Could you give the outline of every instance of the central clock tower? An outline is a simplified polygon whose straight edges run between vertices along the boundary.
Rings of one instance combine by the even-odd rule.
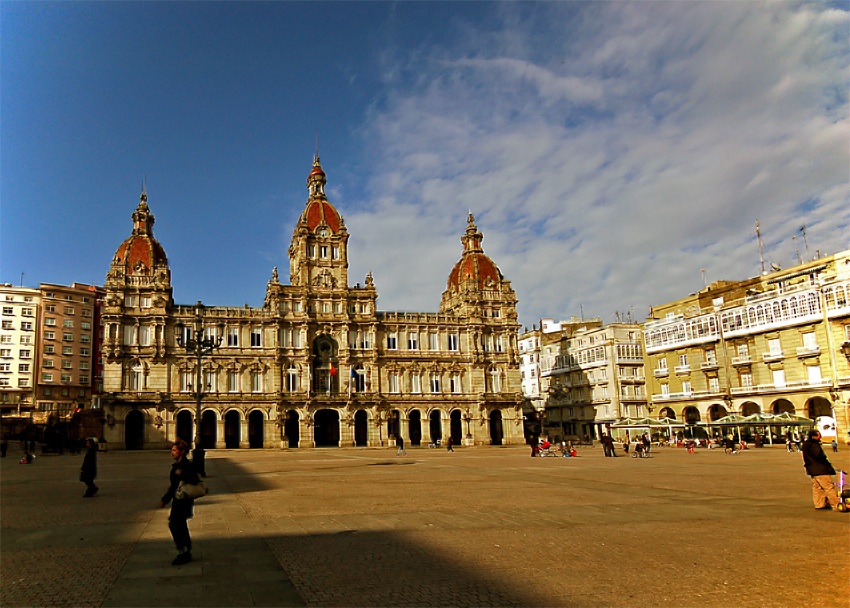
[[[314,159],[312,170],[307,179],[308,199],[294,231],[289,251],[290,263],[290,281],[293,286],[309,286],[330,289],[346,289],[348,285],[348,273],[347,243],[349,236],[343,219],[333,205],[329,203],[325,194],[326,177],[317,154]]]

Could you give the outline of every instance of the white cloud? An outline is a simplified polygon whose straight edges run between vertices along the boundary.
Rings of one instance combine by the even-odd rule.
[[[759,218],[770,256],[787,266],[795,254],[791,238],[806,223],[810,248],[832,252],[848,247],[849,217],[848,172],[847,11],[806,4],[700,3],[591,3],[576,14],[576,5],[553,3],[531,21],[512,20],[510,29],[460,36],[454,46],[414,54],[388,66],[387,92],[363,127],[372,156],[371,202],[347,220],[352,235],[352,273],[373,269],[383,309],[436,309],[449,271],[459,256],[467,211],[472,210],[485,237],[483,246],[518,291],[521,321],[528,326],[542,316],[567,317],[580,311],[610,320],[614,311],[633,308],[640,319],[651,306],[702,288],[701,267],[709,280],[746,278],[759,270],[753,223]]]

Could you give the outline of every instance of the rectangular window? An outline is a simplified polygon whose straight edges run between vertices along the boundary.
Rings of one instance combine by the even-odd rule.
[[[150,326],[146,325],[139,326],[139,342],[140,346],[150,346],[151,342],[151,330]]]
[[[290,367],[286,373],[286,388],[287,392],[293,393],[298,391],[298,378],[297,369],[294,367]]]
[[[0,349],[0,357],[6,358],[10,358],[11,356],[11,349]]]
[[[53,380],[53,375],[52,373],[44,372],[43,374],[42,372],[41,380],[44,382],[52,382]]]
[[[747,388],[752,387],[752,374],[749,372],[742,372],[740,375],[740,380],[741,386]]]
[[[81,329],[84,330],[91,330],[91,323],[89,322],[84,321],[82,322],[81,323]]]
[[[397,350],[397,332],[390,332],[387,336],[387,350]]]
[[[310,258],[315,258],[316,254],[316,250],[315,245],[312,245],[312,244],[307,246],[307,256]]]
[[[66,383],[70,383],[72,380],[72,376],[69,374],[61,374],[61,382]]]
[[[2,312],[2,314],[7,315],[14,315],[14,309],[11,307],[3,307]]]
[[[408,350],[418,350],[418,336],[419,338],[418,332],[408,332]]]
[[[217,378],[217,374],[212,371],[206,371],[204,375],[204,379],[205,385],[204,390],[208,393],[218,393]]]
[[[772,372],[774,386],[778,388],[784,387],[786,385],[785,374],[785,369],[777,369]]]
[[[319,248],[320,258],[325,259],[329,258],[328,257],[328,247],[325,245],[321,245]]]
[[[251,376],[252,388],[252,393],[261,393],[263,390],[263,374],[260,372],[252,372]]]
[[[64,307],[64,314],[69,315],[74,315],[75,313],[75,311],[73,307],[66,307],[68,306]]]
[[[129,346],[135,344],[136,334],[136,330],[135,326],[124,326],[123,337],[123,344]]]
[[[20,343],[23,344],[32,344],[32,336],[24,335],[20,337]]]
[[[18,368],[19,373],[29,373],[30,369],[30,365],[22,363],[23,364],[19,364],[19,370]]]
[[[331,312],[331,303],[329,302],[322,302],[321,307],[322,313],[323,313],[327,314]]]
[[[51,327],[56,326],[56,319],[51,317],[46,317],[45,320],[45,325]]]
[[[72,367],[72,361],[67,359],[64,359],[61,361],[61,365],[63,369],[71,369]]]
[[[151,308],[152,306],[152,301],[150,296],[141,296],[140,299],[141,304],[141,308]]]
[[[448,336],[448,350],[454,352],[459,351],[459,337],[457,333],[450,333]]]
[[[31,331],[33,330],[33,326],[32,322],[22,322],[21,325],[21,329],[24,331]]]
[[[84,357],[89,357],[90,355],[90,349],[88,348],[80,348],[80,355]]]
[[[181,373],[181,392],[190,392],[193,390],[194,372],[185,371]]]
[[[411,393],[416,394],[421,394],[421,375],[417,373],[411,374]]]
[[[47,340],[54,340],[55,338],[55,332],[51,331],[45,331],[44,334],[44,338]]]
[[[134,308],[136,305],[136,296],[134,295],[126,295],[124,301],[124,306],[128,308]]]
[[[504,352],[503,340],[501,335],[495,335],[494,338],[494,346],[495,352],[500,353]]]
[[[771,355],[781,355],[782,351],[780,339],[776,338],[768,339],[768,350]]]
[[[0,337],[0,343],[11,344],[13,341],[13,336],[11,335],[3,335],[1,336]]]
[[[230,371],[228,374],[228,392],[235,393],[240,391],[240,377],[239,372],[235,371]]]
[[[0,372],[11,372],[11,363],[5,362],[7,363],[0,363]],[[52,367],[52,363],[51,361],[51,365],[46,367]]]
[[[83,361],[79,363],[79,369],[82,370],[88,370],[89,368],[89,363],[85,361]]]
[[[439,334],[435,332],[429,332],[429,350],[434,351],[440,351],[439,344]]]
[[[686,354],[680,354],[678,357],[679,362],[679,366],[684,367],[690,366],[689,365],[689,359],[688,354],[684,353]]]
[[[667,368],[667,362],[666,358],[662,357],[658,359],[658,365],[657,369],[662,370],[666,370]]]
[[[79,384],[88,384],[89,382],[89,376],[85,375],[80,375],[79,378]]]
[[[90,343],[91,339],[89,334],[81,334],[80,337],[80,342],[83,343]]]
[[[749,356],[748,344],[743,343],[737,345],[737,353],[739,358],[744,359],[748,358]]]
[[[716,362],[716,353],[715,349],[707,349],[705,352],[705,361],[710,364],[715,364]]]
[[[227,347],[239,347],[239,327],[230,327],[227,331]]]
[[[804,332],[802,335],[803,347],[809,349],[817,349],[818,345],[816,334],[815,332]]]
[[[252,328],[250,336],[251,343],[251,347],[262,347],[262,328]]]
[[[432,373],[430,376],[429,386],[430,384],[430,392],[433,394],[439,394],[441,391],[441,381],[439,373]]]
[[[63,346],[61,350],[62,354],[63,355],[67,355],[69,356],[73,354],[73,347],[69,346]]]
[[[81,312],[81,316],[88,318],[92,318],[92,311],[89,309],[82,309]]]
[[[31,351],[28,349],[23,349],[19,351],[19,357],[22,359],[29,359],[31,356]]]
[[[662,395],[666,397],[670,395],[670,393],[669,384],[662,384],[661,387]]]
[[[691,394],[693,392],[692,390],[692,386],[690,381],[683,381],[682,384],[682,392],[687,395]]]
[[[333,246],[332,249],[332,259],[336,260],[340,259],[340,250],[339,246]]]
[[[822,382],[821,369],[819,365],[814,365],[810,366],[807,366],[807,377],[809,384],[819,384]]]
[[[716,377],[712,377],[708,379],[709,389],[710,392],[715,394],[720,392],[720,388],[719,379]]]
[[[451,374],[450,379],[450,389],[452,393],[458,394],[462,392],[461,377],[459,373],[456,372]]]
[[[389,392],[392,393],[399,393],[399,378],[398,373],[394,372],[390,372],[388,376]]]
[[[14,329],[12,320],[3,320],[2,323],[2,329],[6,330],[10,330]]]

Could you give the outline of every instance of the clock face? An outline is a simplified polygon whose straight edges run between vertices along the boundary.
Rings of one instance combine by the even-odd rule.
[[[328,233],[327,229],[323,227],[324,228],[321,228],[319,232],[320,236],[325,237],[326,237]]]

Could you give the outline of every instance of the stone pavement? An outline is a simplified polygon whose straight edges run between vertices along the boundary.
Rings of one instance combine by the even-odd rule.
[[[354,449],[210,451],[207,456],[209,495],[196,503],[196,516],[190,523],[195,561],[179,568],[169,565],[175,553],[167,527],[167,509],[157,509],[171,463],[168,452],[109,452],[99,454],[99,495],[83,500],[84,486],[77,479],[82,456],[39,455],[31,466],[18,465],[16,449],[0,462],[0,604],[4,606],[201,606],[734,606],[850,605],[850,514],[814,510],[800,456],[774,447],[728,456],[718,449],[690,455],[682,449],[658,448],[651,459],[603,458],[601,448],[581,448],[579,459],[530,458],[525,447],[456,448],[456,453],[412,447],[405,458],[388,449]],[[842,445],[842,453],[829,455],[836,467],[850,470],[850,450]]]

